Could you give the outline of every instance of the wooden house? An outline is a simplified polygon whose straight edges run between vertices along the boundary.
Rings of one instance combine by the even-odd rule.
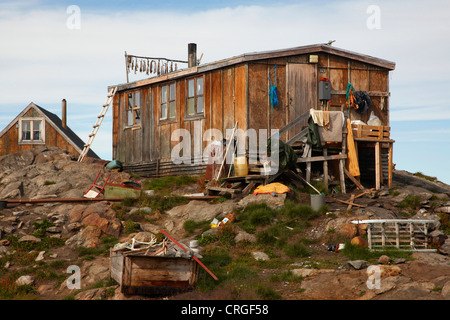
[[[348,111],[351,119],[367,122],[371,112],[378,116],[384,126],[389,127],[389,72],[395,70],[395,63],[366,55],[341,49],[325,44],[318,44],[273,51],[249,53],[210,63],[197,65],[196,48],[188,50],[189,64],[186,69],[169,72],[138,81],[117,85],[117,92],[113,101],[113,158],[122,161],[125,169],[146,176],[156,176],[174,174],[197,174],[205,171],[206,163],[175,165],[171,160],[171,151],[180,141],[170,139],[176,129],[187,129],[194,140],[194,131],[200,128],[202,134],[209,129],[219,129],[224,133],[238,124],[238,129],[282,129],[281,140],[287,142],[297,135],[308,119],[304,118],[289,126],[312,108],[319,110],[325,106],[332,109]],[[346,94],[349,82],[354,90],[367,92],[374,106],[366,113],[362,114],[347,108]],[[325,79],[331,86],[331,94],[327,101],[322,100],[319,83]],[[272,106],[269,92],[274,84],[277,88],[278,105]],[[200,141],[199,145],[206,146],[206,141]],[[360,157],[366,152],[361,148]],[[382,154],[389,154],[383,149]]]
[[[62,100],[62,119],[56,115],[33,103],[30,103],[0,134],[0,156],[2,156],[41,146],[54,146],[72,153],[77,157],[81,153],[84,147],[84,142],[67,126],[66,105],[66,101]],[[89,150],[88,156],[94,158],[99,158],[93,150]]]

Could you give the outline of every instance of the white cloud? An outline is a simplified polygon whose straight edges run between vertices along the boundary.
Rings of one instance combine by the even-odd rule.
[[[11,120],[32,101],[43,107],[58,110],[62,98],[66,98],[74,119],[84,117],[73,129],[84,139],[82,132],[89,129],[106,98],[106,86],[125,82],[124,52],[137,55],[158,56],[187,60],[187,43],[197,42],[199,54],[204,53],[202,63],[214,61],[249,52],[271,50],[336,40],[334,46],[395,61],[398,65],[391,78],[391,118],[396,120],[450,117],[450,112],[446,110],[450,66],[446,56],[450,49],[450,43],[445,40],[450,32],[448,19],[449,5],[447,1],[401,1],[380,2],[381,30],[368,30],[366,23],[368,16],[366,9],[373,2],[365,1],[314,2],[300,3],[295,5],[249,6],[208,10],[190,13],[163,11],[97,11],[81,6],[81,30],[71,30],[66,27],[67,13],[65,7],[41,8],[38,1],[11,1],[0,4],[0,30],[9,30],[0,34],[0,85],[2,92],[0,99],[0,128],[6,127],[5,117],[11,116]],[[111,132],[102,128],[99,139],[110,139]]]

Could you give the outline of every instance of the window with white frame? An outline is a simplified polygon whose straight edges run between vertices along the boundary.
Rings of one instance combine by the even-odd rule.
[[[136,126],[140,125],[141,121],[141,98],[139,90],[128,94],[127,109],[127,126],[131,127],[132,126]]]
[[[187,115],[190,116],[203,115],[204,111],[203,86],[203,77],[198,77],[196,78],[188,79],[187,84],[188,90],[187,101]]]
[[[162,86],[161,89],[161,115],[160,119],[163,120],[169,119],[173,119],[175,118],[176,110],[176,88],[175,83],[170,84]]]
[[[44,143],[45,141],[45,123],[44,119],[40,118],[23,118],[19,120],[19,142],[23,144]]]

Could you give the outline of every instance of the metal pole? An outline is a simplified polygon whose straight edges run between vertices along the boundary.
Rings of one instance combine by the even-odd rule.
[[[125,52],[125,59],[126,75],[127,83],[129,83],[128,67],[128,56],[126,50]]]

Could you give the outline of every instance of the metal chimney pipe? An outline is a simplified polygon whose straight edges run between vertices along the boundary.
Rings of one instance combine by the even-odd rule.
[[[67,104],[66,99],[63,99],[62,102],[62,126],[65,130],[67,127]]]
[[[197,65],[197,45],[194,43],[189,43],[188,46],[188,66],[189,68],[193,67]]]

